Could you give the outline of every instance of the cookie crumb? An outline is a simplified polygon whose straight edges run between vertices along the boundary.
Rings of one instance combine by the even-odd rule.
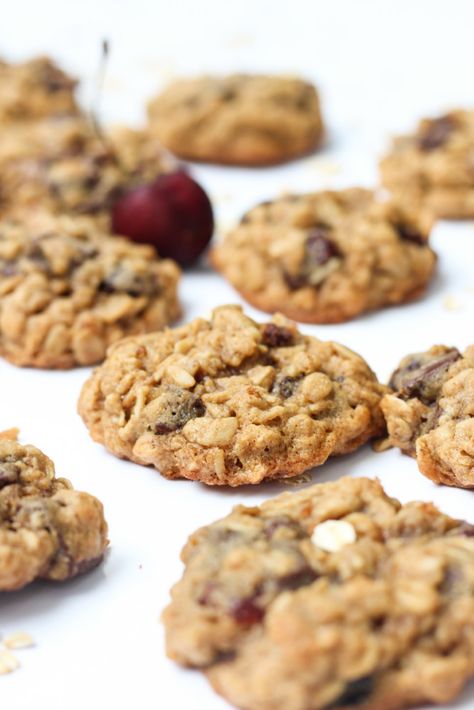
[[[35,645],[33,638],[26,632],[17,632],[9,635],[5,637],[3,641],[3,645],[8,649],[22,649],[31,647]]]
[[[330,160],[324,160],[317,158],[309,161],[309,166],[313,171],[313,169],[323,176],[331,176],[340,174],[342,171],[342,166],[338,163],[334,161]]]
[[[451,295],[447,295],[444,299],[443,302],[443,306],[446,310],[453,311],[459,310],[461,308],[461,304],[457,301],[455,297]]]
[[[286,479],[282,479],[281,483],[288,486],[296,486],[307,483],[311,482],[312,478],[311,473],[302,473],[302,474]]]
[[[372,450],[376,453],[380,453],[388,450],[394,447],[391,442],[389,436],[377,439],[372,442]]]
[[[343,520],[327,520],[315,526],[311,539],[314,545],[327,552],[336,552],[347,545],[355,542],[357,538],[356,532],[351,523]]]
[[[0,650],[0,675],[4,675],[12,672],[18,669],[20,665],[20,663],[16,657],[11,653],[7,650]]]

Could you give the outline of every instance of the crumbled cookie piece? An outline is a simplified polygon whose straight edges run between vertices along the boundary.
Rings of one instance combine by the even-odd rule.
[[[287,316],[303,322],[325,323],[345,321],[368,311],[413,300],[423,293],[435,269],[436,257],[428,245],[428,236],[431,220],[404,210],[392,202],[381,202],[368,190],[354,188],[340,191],[326,191],[301,195],[287,195],[274,201],[260,204],[245,215],[238,226],[211,251],[211,262],[250,303],[267,312],[281,311]]]
[[[0,675],[5,675],[15,671],[20,667],[20,663],[14,654],[7,650],[0,649]]]
[[[454,110],[445,115],[431,119],[423,119],[419,124],[414,134],[401,136],[394,139],[390,152],[381,161],[380,168],[383,184],[402,202],[416,209],[429,209],[436,217],[455,218],[474,218],[474,172],[472,168],[474,157],[474,111]]]
[[[437,483],[465,488],[474,488],[474,346],[468,347],[463,354],[453,347],[435,346],[426,352],[409,355],[403,359],[391,378],[390,385],[395,392],[385,396],[382,401],[382,407],[387,423],[390,444],[399,447],[403,452],[416,458],[420,471]]]
[[[160,329],[177,318],[181,312],[177,298],[177,285],[180,273],[175,263],[169,260],[160,260],[152,247],[134,244],[123,238],[106,233],[87,217],[57,217],[35,213],[32,218],[5,220],[0,223],[0,354],[14,364],[47,368],[66,368],[97,363],[103,359],[108,345],[124,336]]]
[[[49,57],[39,57],[32,60],[17,64],[11,64],[0,60],[0,122],[2,126],[2,131],[11,129],[4,124],[16,122],[40,119],[49,116],[78,113],[78,108],[74,96],[74,92],[77,82],[60,69]]]
[[[321,143],[323,128],[318,96],[314,86],[300,79],[273,76],[237,74],[225,77],[205,77],[177,81],[149,103],[149,125],[168,149],[182,158],[227,164],[246,165],[263,165],[282,162],[309,152]]]
[[[384,424],[378,404],[384,389],[363,359],[343,346],[300,334],[294,324],[280,316],[266,324],[259,324],[244,315],[240,306],[224,306],[214,310],[210,321],[199,318],[182,328],[126,339],[110,348],[105,362],[85,384],[79,402],[79,410],[92,436],[116,455],[142,464],[155,466],[163,475],[171,479],[183,477],[214,485],[256,484],[265,479],[290,477],[323,463],[331,455],[351,452],[381,432]]]
[[[0,439],[0,591],[20,589],[37,578],[62,581],[87,571],[100,563],[107,545],[107,527],[103,514],[103,506],[96,498],[89,494],[73,490],[67,479],[55,478],[54,463],[35,447],[21,445],[14,440]]]
[[[315,485],[298,493],[286,493],[253,508],[237,506],[230,515],[192,534],[183,550],[184,575],[172,590],[172,601],[163,613],[168,656],[182,665],[203,669],[215,689],[235,706],[252,710],[319,710],[359,708],[366,710],[391,710],[426,703],[446,703],[455,698],[474,672],[474,526],[447,517],[429,503],[401,503],[386,495],[377,480],[344,478],[335,483]],[[350,542],[333,550],[321,549],[311,538],[329,520],[354,531]]]

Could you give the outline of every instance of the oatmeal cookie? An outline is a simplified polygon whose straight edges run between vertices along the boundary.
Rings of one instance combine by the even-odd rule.
[[[177,81],[149,103],[149,125],[170,151],[183,158],[226,164],[245,165],[263,165],[283,162],[309,152],[321,143],[323,132],[323,127],[316,90],[312,85],[300,79],[260,75],[244,75],[239,74],[226,77],[205,77]]]
[[[390,380],[390,385],[395,392],[384,397],[382,401],[382,407],[387,423],[390,443],[416,459],[421,472],[437,483],[465,488],[474,488],[474,346],[467,347],[463,355],[454,347],[435,346],[426,352],[413,354],[404,358]]]
[[[443,703],[451,701],[474,673],[474,526],[445,516],[429,503],[402,504],[386,495],[377,480],[342,478],[339,482],[315,485],[298,493],[286,493],[255,507],[238,506],[226,517],[192,534],[182,552],[185,572],[172,591],[172,601],[163,614],[168,656],[182,665],[202,668],[217,691],[236,706],[248,710],[307,710],[332,709],[391,710],[430,702]]]
[[[0,591],[19,589],[37,578],[59,581],[67,580],[92,568],[101,562],[107,543],[107,525],[104,519],[102,503],[90,494],[74,490],[67,479],[56,478],[53,462],[34,446],[22,446],[12,438],[0,436]]]
[[[114,201],[125,191],[140,184],[151,181],[171,167],[170,159],[165,157],[157,139],[147,132],[125,128],[117,128],[106,134],[97,131],[85,116],[59,116],[24,124],[17,124],[0,136],[0,210],[4,213],[39,205],[41,209],[59,213],[95,214],[108,213]]]
[[[410,301],[422,294],[435,269],[436,257],[428,245],[428,234],[432,219],[402,209],[393,202],[379,202],[372,191],[354,188],[338,191],[326,191],[300,195],[289,195],[257,206],[244,215],[239,225],[211,251],[211,262],[251,304],[267,312],[279,311],[296,320],[313,323],[338,323],[381,307]]]
[[[400,200],[414,207],[429,209],[435,216],[443,218],[474,218],[474,111],[454,110],[445,115],[431,119],[425,119],[420,122],[414,134],[396,137],[388,155],[382,159],[380,166],[382,182]]]
[[[177,284],[181,272],[172,260],[160,260],[152,246],[134,244],[126,239],[103,232],[87,217],[36,215],[30,219],[0,221],[0,354],[16,365],[50,368],[66,368],[97,363],[103,359],[108,345],[121,337],[159,329],[176,319],[181,312],[177,298]]]
[[[78,109],[75,98],[74,92],[77,82],[65,73],[48,57],[39,57],[22,63],[12,64],[0,60],[0,122],[3,131],[10,128],[7,123],[39,119],[48,116],[77,113]]]
[[[384,389],[363,359],[343,346],[300,334],[294,324],[278,315],[271,323],[259,324],[245,316],[239,306],[223,306],[214,310],[210,320],[199,318],[182,328],[127,339],[109,349],[107,359],[85,384],[79,402],[79,411],[94,438],[116,455],[142,464],[153,465],[167,478],[187,478],[213,485],[257,484],[263,480],[290,477],[323,463],[329,456],[353,451],[382,430],[383,424],[379,403]]]

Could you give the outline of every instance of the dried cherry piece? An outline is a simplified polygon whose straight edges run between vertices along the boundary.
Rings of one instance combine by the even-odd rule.
[[[265,614],[264,610],[255,603],[259,595],[257,594],[237,600],[232,605],[230,611],[231,616],[235,619],[237,623],[250,626],[260,622],[263,618]]]
[[[279,326],[273,323],[268,323],[264,325],[262,333],[262,342],[269,347],[285,347],[293,344],[294,333],[290,329]]]

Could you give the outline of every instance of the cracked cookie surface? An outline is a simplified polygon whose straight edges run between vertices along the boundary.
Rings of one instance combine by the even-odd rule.
[[[474,218],[474,111],[455,110],[439,117],[420,121],[414,134],[400,136],[394,139],[391,150],[382,160],[380,166],[382,182],[399,200],[415,208],[429,209],[435,216],[443,218]]]
[[[261,165],[283,162],[313,150],[322,141],[323,127],[316,90],[312,85],[300,79],[258,75],[233,75],[226,77],[205,77],[178,81],[170,86],[149,104],[149,124],[169,150],[183,158],[226,164]]]
[[[330,709],[391,710],[430,702],[445,703],[455,698],[474,671],[474,526],[448,518],[427,502],[402,504],[386,495],[377,480],[344,478],[337,482],[315,485],[300,492],[283,494],[256,507],[237,506],[230,515],[192,534],[183,550],[184,575],[171,591],[172,601],[163,614],[168,656],[182,665],[203,669],[215,689],[236,706],[248,710],[315,710]],[[314,531],[328,521],[353,529],[352,541],[329,553],[317,545]]]
[[[109,344],[124,336],[160,329],[177,318],[181,314],[176,291],[181,271],[173,261],[160,259],[152,246],[134,244],[126,239],[103,232],[87,217],[36,215],[29,220],[5,220],[0,223],[0,354],[14,364],[46,368],[69,368],[78,365],[92,365],[102,360]]]
[[[329,456],[353,451],[383,429],[379,400],[385,390],[363,359],[343,346],[300,334],[295,325],[280,316],[266,324],[259,324],[244,315],[240,306],[223,306],[214,310],[210,321],[199,318],[181,328],[127,339],[110,348],[106,360],[84,385],[79,402],[79,411],[93,437],[116,455],[142,464],[153,465],[167,478],[187,478],[213,485],[239,485],[292,476],[323,463]]]
[[[3,131],[11,126],[6,124],[15,122],[33,120],[55,115],[77,113],[78,109],[74,96],[74,92],[77,82],[60,69],[54,62],[47,57],[39,57],[22,63],[12,64],[0,60],[0,121]]]
[[[354,188],[338,191],[325,191],[300,195],[289,195],[257,206],[244,215],[239,225],[211,251],[211,262],[250,303],[267,312],[279,311],[298,321],[318,323],[342,322],[374,309],[413,300],[423,293],[435,269],[436,257],[428,245],[428,235],[431,219],[403,210],[392,202],[379,202],[369,190]]]
[[[429,351],[409,355],[403,359],[391,378],[390,386],[396,391],[383,397],[382,407],[387,423],[390,444],[400,448],[403,452],[416,458],[420,471],[437,483],[466,488],[474,488],[474,346],[469,346],[462,355],[455,347],[433,346]]]
[[[37,578],[59,581],[67,580],[92,568],[101,562],[107,543],[107,525],[104,518],[102,504],[92,495],[74,490],[67,479],[56,478],[53,462],[38,449],[29,445],[24,446],[11,439],[0,437],[0,591],[18,590]]]

